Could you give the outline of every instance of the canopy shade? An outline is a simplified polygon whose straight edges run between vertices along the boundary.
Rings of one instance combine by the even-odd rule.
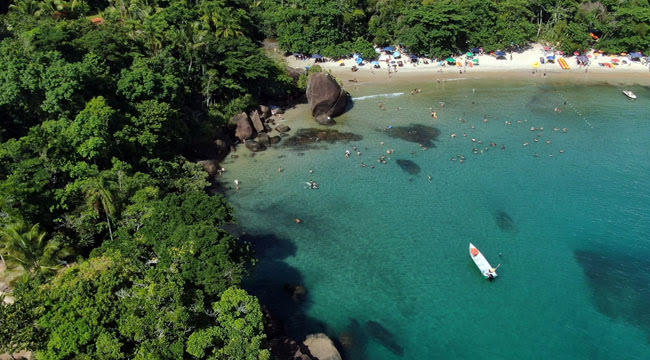
[[[323,57],[322,55],[318,54],[312,54],[311,57],[315,59],[322,59]]]
[[[387,46],[389,47],[385,47],[384,50],[385,51],[391,51],[391,52],[395,50],[395,47],[393,46]]]
[[[551,60],[555,60],[556,57],[554,55],[550,55],[546,57],[548,58],[547,59]]]
[[[393,58],[394,57],[396,58],[401,57],[401,53],[399,51],[395,51],[393,54]]]
[[[633,58],[639,58],[643,57],[642,53],[638,52],[634,52],[628,55],[630,56],[628,57]]]
[[[505,56],[506,54],[506,52],[501,50],[498,51],[497,50],[495,54],[498,56]]]

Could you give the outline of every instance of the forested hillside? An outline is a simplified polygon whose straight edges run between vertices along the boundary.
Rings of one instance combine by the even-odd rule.
[[[283,51],[339,57],[360,51],[366,59],[375,56],[374,46],[400,44],[415,53],[443,57],[478,45],[488,50],[524,46],[530,41],[548,41],[567,51],[595,47],[609,52],[650,51],[650,7],[647,0],[585,2],[572,0],[420,0],[14,0],[0,19],[0,261],[0,283],[10,288],[12,301],[0,307],[0,353],[28,349],[43,359],[204,359],[266,359],[271,356],[265,340],[260,303],[239,287],[255,262],[249,246],[222,229],[236,218],[224,197],[207,195],[212,180],[197,161],[224,155],[213,140],[231,137],[230,117],[268,100],[284,101],[300,92],[282,64],[263,54],[261,40],[274,36]]]
[[[335,1],[313,0],[261,0],[257,11],[262,19],[262,30],[266,36],[277,36],[279,44],[289,52],[318,53],[330,57],[338,57],[353,52],[363,53],[369,44],[384,45],[402,44],[412,52],[429,56],[444,57],[476,47],[483,47],[487,50],[505,49],[525,45],[530,41],[548,41],[565,51],[584,50],[592,46],[607,52],[650,51],[650,3],[646,0],[616,0],[590,1],[564,0],[468,0],[462,1],[440,0],[345,0]]]

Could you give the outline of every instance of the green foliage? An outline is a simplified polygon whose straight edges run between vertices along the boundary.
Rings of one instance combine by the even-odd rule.
[[[318,65],[313,65],[304,73],[300,74],[297,84],[297,86],[301,89],[306,89],[308,82],[309,76],[314,73],[318,73],[322,72],[322,67]]]
[[[23,221],[19,221],[4,226],[0,231],[0,260],[10,269],[18,267],[26,272],[35,273],[46,271],[54,271],[62,266],[62,259],[71,254],[71,249],[65,247],[58,241],[54,239],[46,239],[46,233],[39,230],[39,225],[37,224],[31,226]]]

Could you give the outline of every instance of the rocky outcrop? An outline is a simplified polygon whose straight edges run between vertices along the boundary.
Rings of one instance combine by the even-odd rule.
[[[311,355],[309,349],[305,345],[294,340],[286,336],[281,322],[279,321],[270,314],[267,308],[263,304],[262,311],[264,317],[265,331],[273,359],[292,360],[319,360],[312,356]]]
[[[304,74],[306,71],[303,69],[288,67],[287,68],[287,72],[288,74],[292,79],[295,85],[299,79],[301,74]]]
[[[236,129],[235,136],[241,141],[253,138],[255,132],[250,120],[249,116],[245,113],[241,113],[232,117],[231,122],[234,122],[236,125]]]
[[[271,108],[265,105],[260,105],[259,108],[260,116],[265,119],[271,116]]]
[[[250,150],[253,152],[257,152],[261,151],[266,150],[266,146],[263,144],[256,141],[250,140],[249,140],[245,142],[245,146]]]
[[[284,124],[279,124],[279,125],[275,127],[275,130],[281,133],[285,133],[289,131],[290,131],[290,127]]]
[[[215,160],[209,159],[211,160],[203,160],[198,162],[208,174],[212,177],[216,176],[218,173],[219,167],[217,161]]]
[[[251,114],[250,118],[253,125],[255,129],[258,133],[263,131],[265,130],[264,125],[258,112],[259,111],[253,111]]]
[[[323,125],[331,125],[335,124],[333,118],[343,113],[347,104],[348,94],[338,83],[334,77],[326,73],[315,73],[310,76],[306,92],[309,104],[313,115],[317,122]]]
[[[302,343],[308,347],[310,354],[320,360],[343,360],[331,339],[326,335],[322,333],[315,334],[308,335],[306,340]]]
[[[256,141],[265,146],[270,146],[271,144],[270,138],[268,134],[264,132],[260,132],[262,133],[259,133],[256,139]]]

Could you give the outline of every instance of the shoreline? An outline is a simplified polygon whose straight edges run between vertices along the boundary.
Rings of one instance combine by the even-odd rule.
[[[494,57],[489,55],[480,55],[475,57],[479,59],[480,66],[438,66],[436,62],[422,63],[414,66],[406,56],[402,59],[404,67],[397,67],[397,73],[391,69],[390,76],[385,62],[380,62],[380,68],[376,69],[369,63],[360,66],[356,72],[351,71],[351,67],[357,63],[352,59],[343,59],[343,65],[337,61],[330,61],[315,63],[313,59],[299,60],[292,56],[287,56],[282,59],[291,68],[304,69],[308,66],[318,65],[344,83],[344,87],[352,82],[356,85],[373,84],[384,84],[408,82],[423,82],[464,78],[474,79],[481,78],[512,79],[526,79],[537,78],[541,80],[554,79],[578,80],[585,83],[606,82],[615,85],[650,85],[650,67],[639,62],[618,65],[613,68],[601,67],[598,63],[610,63],[617,58],[620,62],[624,57],[603,56],[591,53],[592,66],[584,67],[577,67],[575,57],[564,57],[571,69],[563,70],[558,63],[552,63],[540,64],[539,69],[532,66],[544,53],[541,45],[535,44],[532,48],[520,53],[513,53],[513,60],[498,60]],[[464,55],[457,58],[459,63],[467,59]]]

